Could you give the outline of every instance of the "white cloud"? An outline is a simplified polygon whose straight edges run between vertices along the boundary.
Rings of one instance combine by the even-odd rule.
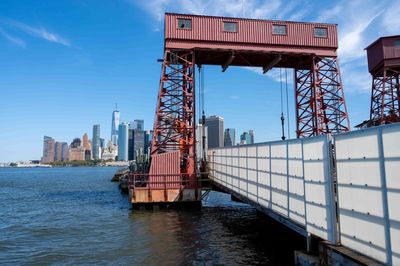
[[[400,26],[400,1],[393,1],[393,4],[387,8],[386,12],[384,13],[382,22],[383,30],[387,32],[389,34],[399,34]]]
[[[11,35],[2,28],[0,26],[0,33],[4,38],[13,43],[19,46],[24,48],[26,47],[26,43],[21,39],[18,38]]]
[[[34,37],[40,38],[45,40],[49,42],[60,44],[66,46],[71,46],[70,42],[66,39],[62,37],[57,34],[49,32],[48,30],[43,27],[37,27],[31,26],[21,22],[13,20],[1,20],[2,24],[5,25],[12,27],[12,28],[20,30]]]

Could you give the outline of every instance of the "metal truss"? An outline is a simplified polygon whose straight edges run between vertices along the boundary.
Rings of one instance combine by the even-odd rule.
[[[350,128],[345,101],[338,63],[336,58],[327,58],[313,57],[312,64],[309,70],[295,70],[296,107],[296,128],[297,137],[307,137],[325,134],[332,134],[349,131]]]
[[[182,51],[166,50],[164,56],[156,111],[155,115],[154,132],[152,141],[151,156],[155,155],[180,150],[180,156],[181,174],[196,174],[195,133],[195,80],[194,73],[195,59],[193,51]],[[151,168],[158,169],[163,169],[162,166],[155,166],[151,163]]]
[[[370,112],[370,121],[371,125],[379,125],[400,122],[400,81],[399,83],[400,76],[400,72],[389,68],[384,68],[381,72],[374,75],[372,82],[371,107]]]

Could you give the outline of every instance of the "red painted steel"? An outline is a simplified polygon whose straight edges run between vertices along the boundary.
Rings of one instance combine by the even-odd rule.
[[[195,178],[196,174],[195,132],[195,101],[194,52],[189,50],[177,52],[166,49],[163,63],[162,72],[155,116],[151,153],[152,162],[150,168],[150,173],[154,174],[177,173],[187,174]],[[178,156],[178,168],[176,168],[176,157]],[[171,154],[161,156],[161,155],[170,153]]]
[[[167,186],[167,188],[175,187],[179,186],[180,171],[181,164],[181,160],[180,151],[174,151],[166,153],[158,154],[154,154],[152,157],[152,162],[149,174],[149,181],[152,187],[162,187]],[[162,182],[168,182],[165,184]]]
[[[315,54],[319,56],[336,56],[336,50],[338,46],[337,29],[336,24],[294,22],[236,18],[189,15],[167,13],[165,16],[165,48],[182,49],[209,48],[214,49],[233,49],[252,50],[269,52],[273,51],[278,52],[287,52],[290,50],[296,53],[300,53]],[[178,27],[178,19],[192,19],[192,29],[182,29]],[[271,33],[273,25],[286,25],[286,35],[279,35]],[[228,32],[223,30],[223,22],[233,22],[237,23],[237,32]],[[314,37],[314,29],[317,27],[327,28],[327,37]]]
[[[400,35],[393,36],[381,37],[366,48],[367,52],[369,72],[372,74],[372,86],[371,99],[370,118],[368,126],[373,126],[392,123],[400,122],[400,49]]]
[[[382,68],[387,67],[400,66],[400,35],[396,35],[392,36],[381,37],[366,48],[367,53],[368,63],[369,72],[373,75],[378,74],[382,75]],[[380,73],[374,73],[378,71]]]
[[[350,124],[345,103],[344,94],[338,64],[336,58],[323,58],[313,57],[313,65],[311,70],[295,70],[295,76],[296,98],[296,107],[297,127],[296,129],[297,137],[308,137],[323,134],[332,134],[349,131],[350,129]]]

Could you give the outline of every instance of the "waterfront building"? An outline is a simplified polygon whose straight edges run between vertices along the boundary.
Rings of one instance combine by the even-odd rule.
[[[224,145],[225,147],[234,146],[235,144],[235,129],[231,128],[226,128],[224,134]]]
[[[107,145],[107,146],[103,151],[102,155],[102,159],[108,161],[106,160],[110,160],[114,161],[117,155],[117,146],[113,144],[111,140],[110,140]]]
[[[85,148],[84,150],[83,146],[79,146],[75,148],[70,148],[69,153],[69,157],[68,155],[69,161],[81,161],[85,160]]]
[[[205,151],[205,153],[207,157],[208,144],[207,139],[207,127],[205,127],[204,132],[205,140],[204,151],[203,153],[203,147],[202,143],[203,139],[203,129],[201,124],[198,124],[196,128],[196,150],[197,160],[199,161],[203,159],[203,155]]]
[[[90,145],[88,135],[89,134],[85,133],[84,134],[82,138],[82,146],[83,146],[85,150],[90,150]]]
[[[100,126],[101,125],[97,124],[93,126],[92,147],[92,155],[94,160],[96,160],[100,159]]]
[[[43,145],[43,151],[42,162],[45,163],[53,162],[55,158],[55,140],[52,138],[48,136],[44,136]]]
[[[62,161],[62,143],[57,141],[56,140],[55,144],[54,161]]]
[[[64,162],[69,160],[69,150],[68,143],[64,142],[62,142],[61,145],[61,161],[63,161]]]
[[[224,121],[222,117],[217,116],[213,116],[207,117],[205,120],[205,125],[207,128],[208,144],[208,148],[223,147],[224,143]]]
[[[116,105],[116,110],[113,111],[112,116],[111,133],[111,140],[114,145],[118,145],[118,129],[120,122],[120,113],[117,109],[117,107]]]
[[[91,160],[91,150],[86,150],[85,148],[85,159],[86,161]]]
[[[129,127],[129,123],[124,122],[120,124],[118,130],[118,161],[128,161],[128,145]]]

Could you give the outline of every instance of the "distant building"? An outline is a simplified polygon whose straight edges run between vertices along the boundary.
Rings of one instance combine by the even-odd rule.
[[[84,133],[83,137],[82,138],[82,146],[83,146],[85,150],[90,150],[90,146],[89,139],[87,133]]]
[[[130,123],[130,129],[139,130],[145,131],[144,130],[144,120],[136,119],[134,121]]]
[[[61,161],[63,161],[64,162],[69,160],[69,150],[68,143],[64,142],[62,142],[61,149]]]
[[[91,150],[85,150],[85,159],[86,161],[91,160],[92,156],[91,158]]]
[[[117,156],[117,146],[113,144],[111,140],[108,143],[107,147],[104,150],[102,154],[102,159],[105,160],[110,160],[114,161],[116,156]]]
[[[105,143],[105,139],[104,138],[100,138],[100,148],[102,149],[106,148]]]
[[[134,160],[134,129],[131,129],[130,127],[128,134],[128,159],[129,161]]]
[[[224,134],[224,145],[225,147],[234,146],[236,142],[235,141],[235,129],[231,128],[226,128]]]
[[[224,121],[222,117],[216,116],[210,116],[205,119],[205,124],[207,128],[208,144],[208,148],[223,147],[224,143]]]
[[[82,146],[82,142],[80,138],[74,138],[70,145],[70,148],[77,148]]]
[[[135,130],[134,131],[134,160],[136,160],[136,154],[140,154],[140,153],[144,154],[145,145],[145,133],[143,130],[137,129]]]
[[[76,148],[70,148],[69,153],[69,161],[81,161],[85,160],[85,148],[84,150],[83,146],[80,146]]]
[[[129,127],[129,123],[124,122],[119,125],[118,134],[118,161],[128,161],[128,143]]]
[[[101,125],[97,124],[93,126],[93,130],[92,145],[92,155],[94,160],[97,160],[101,158],[100,153],[100,126]]]
[[[255,131],[251,130],[248,132],[243,132],[243,133],[240,137],[240,144],[254,144],[254,132]]]
[[[55,140],[52,138],[48,136],[44,136],[43,145],[43,151],[42,162],[45,163],[53,162],[55,158]]]
[[[113,111],[112,116],[111,133],[111,140],[114,145],[118,145],[118,129],[120,122],[120,113],[117,109]]]
[[[55,141],[55,150],[54,155],[55,153],[54,160],[55,161],[62,161],[62,143],[57,141],[56,143]]]
[[[145,134],[144,145],[144,154],[148,154],[149,155],[151,151],[150,152],[151,146],[151,144],[153,135],[153,131],[151,130],[146,130]]]
[[[203,153],[204,155],[202,142],[203,140],[203,134],[202,125],[200,124],[198,124],[196,128],[196,150],[197,160],[199,161],[203,159]],[[205,139],[205,146],[204,148],[206,156],[207,154],[208,147],[207,136],[207,128],[206,126],[204,131]]]
[[[250,140],[250,144],[254,144],[254,131],[253,130],[249,130]]]

